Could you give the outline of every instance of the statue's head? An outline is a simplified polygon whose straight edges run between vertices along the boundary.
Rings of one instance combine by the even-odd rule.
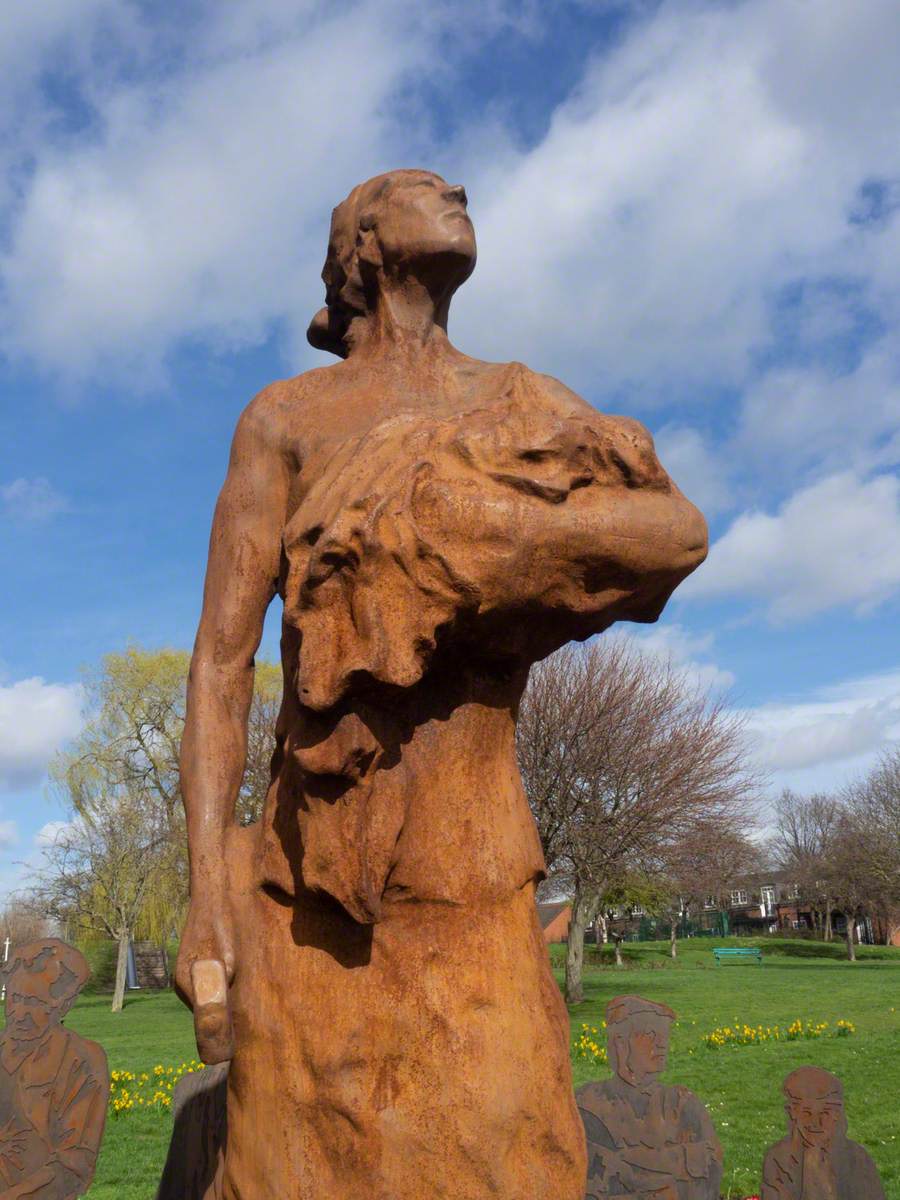
[[[60,1023],[90,975],[87,962],[78,950],[54,937],[33,942],[16,949],[4,969],[6,988],[6,1034],[16,1041],[30,1041],[40,1038],[51,1025]]]
[[[637,996],[619,996],[608,1004],[606,1013],[609,1066],[625,1082],[636,1087],[655,1082],[666,1066],[669,1045],[670,1025],[676,1014],[668,1007]]]
[[[786,1098],[785,1109],[787,1113],[791,1132],[808,1148],[827,1149],[838,1138],[846,1134],[846,1118],[844,1109],[842,1084],[839,1078],[820,1068],[808,1066],[800,1068],[788,1075],[783,1084],[783,1090]]]
[[[413,278],[426,285],[440,307],[446,308],[453,293],[473,271],[476,259],[475,233],[467,212],[466,190],[461,185],[451,185],[436,174],[423,170],[398,170],[377,176],[353,189],[347,198],[333,210],[327,258],[322,273],[326,288],[326,307],[315,316],[306,335],[312,345],[346,357],[348,349],[345,339],[352,319],[373,312],[381,280]]]

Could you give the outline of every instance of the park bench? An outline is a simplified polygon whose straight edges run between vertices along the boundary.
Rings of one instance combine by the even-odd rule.
[[[762,965],[762,951],[758,948],[714,948],[713,951],[717,965],[721,965],[722,959],[738,959],[755,958],[760,965]]]

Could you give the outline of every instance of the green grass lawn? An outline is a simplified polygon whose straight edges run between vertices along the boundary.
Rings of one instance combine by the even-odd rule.
[[[810,1063],[834,1072],[843,1080],[850,1136],[865,1145],[878,1166],[889,1200],[900,1200],[900,950],[863,947],[856,965],[843,961],[841,947],[794,941],[693,939],[679,944],[680,962],[670,963],[667,944],[649,943],[625,947],[628,968],[595,967],[586,971],[586,1002],[570,1010],[574,1041],[584,1022],[599,1027],[608,999],[627,991],[670,1005],[680,1017],[673,1031],[666,1081],[688,1085],[708,1106],[725,1150],[724,1193],[742,1198],[759,1190],[763,1153],[785,1130],[781,1082],[792,1069]],[[701,1036],[714,1028],[738,1023],[787,1026],[796,1018],[812,1022],[850,1020],[857,1028],[852,1037],[707,1049]],[[765,964],[714,966],[711,945],[761,945]],[[575,1059],[575,1084],[608,1076],[608,1069]],[[559,962],[561,948],[554,948],[554,958]]]
[[[767,1145],[783,1135],[784,1119],[780,1086],[785,1074],[801,1064],[815,1064],[836,1072],[844,1082],[851,1136],[865,1145],[878,1165],[889,1200],[900,1200],[900,950],[862,948],[858,965],[843,962],[840,947],[763,939],[764,965],[713,966],[710,942],[699,939],[680,943],[680,960],[673,965],[667,956],[668,947],[654,942],[625,947],[629,965],[623,971],[595,963],[586,970],[586,1002],[571,1011],[573,1043],[583,1023],[599,1026],[608,999],[627,991],[669,1004],[680,1016],[673,1033],[668,1080],[688,1085],[708,1105],[725,1150],[724,1194],[740,1198],[758,1190],[762,1158]],[[194,1056],[191,1017],[171,993],[131,996],[122,1014],[111,1015],[108,996],[82,996],[66,1024],[105,1045],[112,1068],[146,1071],[158,1064],[175,1065]],[[153,1200],[171,1130],[170,1116],[135,1112],[109,1120],[90,1200]],[[853,1037],[707,1050],[701,1034],[737,1022],[787,1025],[797,1017],[807,1021],[852,1020],[857,1032]],[[575,1084],[607,1075],[607,1068],[575,1059]],[[552,948],[558,965],[560,948]]]

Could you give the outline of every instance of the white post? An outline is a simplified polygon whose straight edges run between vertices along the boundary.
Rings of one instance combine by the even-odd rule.
[[[4,966],[8,961],[11,942],[11,938],[7,935],[4,943],[3,962]],[[0,988],[0,1002],[5,1001],[6,995],[6,986],[4,982]]]

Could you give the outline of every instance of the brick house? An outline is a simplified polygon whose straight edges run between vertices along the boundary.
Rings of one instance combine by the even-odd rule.
[[[790,877],[789,873],[773,869],[749,874],[736,878],[724,894],[706,897],[701,908],[685,914],[682,918],[680,936],[748,936],[783,933],[812,933],[815,927],[813,902],[803,897],[800,887]],[[668,936],[670,922],[664,917],[653,917],[638,906],[627,910],[617,910],[611,921],[611,927],[631,939],[649,939]],[[831,914],[834,936],[843,936],[846,926],[844,915],[836,911]],[[874,940],[870,921],[866,919],[858,923],[859,941],[870,942]]]
[[[728,892],[723,897],[707,897],[703,908],[723,909],[727,912],[730,931],[738,935],[746,935],[796,931],[811,931],[814,927],[812,904],[804,901],[799,886],[783,871],[771,870],[751,874],[735,880]]]
[[[571,915],[571,904],[566,901],[550,903],[537,903],[537,909],[540,922],[546,944],[563,943],[567,942]]]

